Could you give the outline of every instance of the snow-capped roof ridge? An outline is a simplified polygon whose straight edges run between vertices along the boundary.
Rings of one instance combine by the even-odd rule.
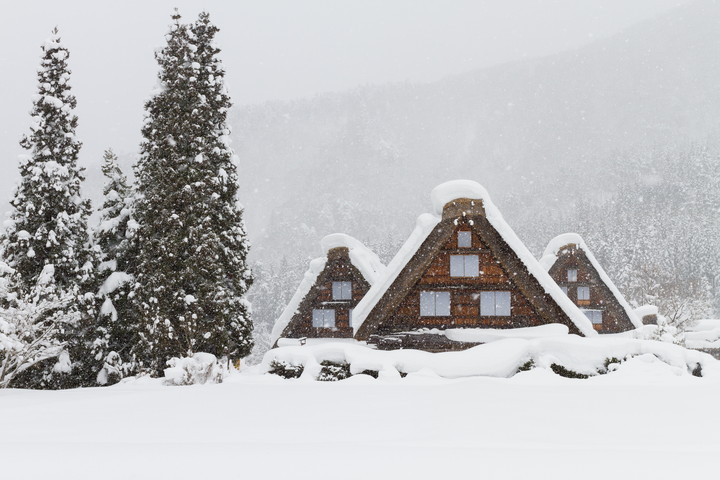
[[[419,216],[414,230],[387,267],[387,274],[370,289],[353,311],[353,325],[356,334],[375,306],[392,285],[414,255],[442,219],[442,214],[445,206],[452,201],[463,198],[481,200],[486,218],[544,289],[553,299],[582,333],[587,336],[592,336],[597,334],[589,320],[579,309],[562,291],[511,228],[491,200],[488,192],[483,186],[472,180],[453,180],[439,185],[432,190],[431,197],[434,214],[425,213]]]
[[[607,274],[598,261],[583,239],[581,235],[572,232],[559,235],[552,239],[548,244],[540,260],[540,264],[548,273],[557,260],[559,251],[569,245],[574,245],[583,252],[599,275],[601,279],[606,285],[625,311],[633,325],[637,328],[642,327],[642,321],[635,311],[628,303],[614,283]]]
[[[334,233],[321,238],[320,244],[324,254],[310,262],[309,266],[295,293],[275,323],[271,335],[271,344],[275,344],[292,319],[303,300],[315,284],[320,273],[324,270],[327,263],[327,254],[330,250],[340,247],[348,248],[349,257],[351,262],[371,286],[384,276],[386,268],[382,263],[377,255],[361,242],[350,235],[339,233]]]
[[[358,269],[371,286],[385,274],[386,267],[380,260],[378,256],[361,242],[355,238],[349,235],[341,233],[335,233],[323,237],[320,242],[322,248],[326,255],[331,249],[341,247],[348,248],[351,263]]]
[[[491,203],[489,195],[486,189],[476,181],[459,179],[445,182],[433,188],[430,195],[434,214],[442,216],[444,207],[449,203],[462,198],[482,200],[485,203]]]

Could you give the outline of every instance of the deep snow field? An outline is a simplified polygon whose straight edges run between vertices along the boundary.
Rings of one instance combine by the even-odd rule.
[[[222,384],[181,387],[162,386],[159,380],[138,380],[111,387],[58,391],[0,390],[0,479],[163,479],[290,478],[294,479],[417,478],[599,478],[713,478],[720,453],[720,379],[698,378],[645,354],[623,363],[617,371],[584,380],[563,378],[542,367],[507,378],[478,377],[450,380],[419,372],[403,378],[375,379],[362,374],[340,382],[289,380],[247,372],[233,375]]]

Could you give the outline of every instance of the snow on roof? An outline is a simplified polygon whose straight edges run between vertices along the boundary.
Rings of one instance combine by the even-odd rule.
[[[384,275],[386,268],[376,254],[355,238],[345,234],[335,233],[324,237],[320,243],[322,249],[325,254],[311,261],[308,269],[304,275],[298,288],[288,304],[276,321],[271,334],[271,344],[275,344],[287,326],[299,307],[301,302],[315,284],[318,276],[324,270],[327,260],[327,254],[331,249],[341,247],[348,248],[351,263],[358,269],[368,283],[372,286]]]
[[[444,206],[448,203],[461,198],[482,200],[486,218],[545,290],[561,308],[581,332],[588,337],[597,334],[590,321],[564,293],[505,221],[498,209],[492,202],[486,189],[476,182],[469,180],[456,180],[443,183],[432,190],[431,199],[435,214],[425,213],[418,217],[415,229],[387,267],[387,272],[384,278],[375,284],[353,310],[353,324],[356,334],[372,310],[441,220]]]
[[[442,216],[445,205],[455,200],[463,198],[472,199],[480,199],[484,202],[490,202],[489,195],[485,188],[475,181],[467,180],[456,180],[443,183],[435,187],[431,192],[431,199],[433,210],[436,215]]]
[[[549,242],[541,259],[540,263],[546,271],[549,271],[558,259],[558,254],[563,247],[571,244],[575,245],[582,250],[603,281],[611,291],[613,295],[625,311],[635,328],[639,328],[643,326],[641,318],[630,306],[597,260],[580,235],[576,233],[565,233],[554,238]]]
[[[371,286],[384,274],[386,267],[382,263],[377,255],[356,239],[348,235],[340,233],[336,233],[325,236],[321,241],[321,247],[325,253],[334,248],[343,247],[348,248],[351,262],[361,273]]]
[[[654,305],[645,305],[638,307],[633,310],[636,315],[641,319],[646,316],[651,315],[658,315],[658,307]]]

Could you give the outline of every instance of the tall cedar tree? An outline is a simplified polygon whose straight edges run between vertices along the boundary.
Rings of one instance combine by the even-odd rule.
[[[73,112],[77,102],[70,89],[69,51],[62,45],[57,27],[42,47],[43,55],[38,74],[38,93],[34,98],[30,134],[25,136],[20,143],[29,153],[20,163],[21,181],[11,201],[10,221],[2,239],[3,253],[6,261],[15,271],[12,290],[22,301],[42,301],[37,296],[63,298],[62,307],[50,315],[60,323],[56,334],[67,346],[59,361],[46,361],[27,371],[19,383],[26,387],[60,388],[93,383],[95,374],[88,355],[94,312],[94,301],[91,292],[94,288],[94,252],[89,243],[87,220],[91,210],[90,201],[82,199],[80,191],[84,171],[76,163],[81,144],[76,137],[77,117]],[[43,284],[42,289],[35,288],[38,283]]]
[[[99,276],[103,281],[98,293],[102,303],[97,322],[97,338],[93,345],[93,356],[104,363],[98,378],[100,384],[114,383],[132,371],[132,360],[131,349],[137,342],[137,329],[127,316],[119,316],[118,312],[126,312],[128,294],[132,286],[132,278],[127,272],[129,258],[127,254],[135,223],[132,217],[132,190],[118,163],[118,158],[112,150],[108,149],[103,155],[102,171],[106,179],[103,191],[104,201],[100,211],[100,221],[94,235],[100,254]]]
[[[229,128],[225,120],[231,104],[224,85],[224,74],[213,39],[218,30],[204,12],[192,27],[180,23],[180,16],[175,14],[166,47],[156,55],[160,68],[160,90],[147,104],[140,159],[136,167],[139,196],[135,211],[139,229],[133,240],[137,264],[135,269],[134,310],[140,313],[140,340],[136,353],[142,369],[159,374],[168,359],[201,351],[237,360],[249,354],[252,347],[252,325],[249,315],[249,304],[243,297],[253,281],[246,260],[249,247],[244,229],[241,210],[237,205],[237,169],[229,141]]]

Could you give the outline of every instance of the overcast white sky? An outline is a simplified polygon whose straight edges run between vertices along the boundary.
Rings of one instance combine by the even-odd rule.
[[[122,1],[0,0],[3,14],[0,23],[0,163],[4,175],[0,179],[1,201],[10,197],[10,186],[16,174],[17,140],[26,130],[42,42],[52,27],[58,25],[71,54],[72,82],[78,101],[79,135],[86,145],[80,157],[84,164],[98,163],[103,149],[111,145],[120,153],[136,151],[143,104],[155,84],[154,49],[161,45],[175,5],[189,22],[204,8],[221,29],[218,40],[228,74],[227,81],[235,104],[294,98],[366,84],[405,80],[428,81],[480,67],[574,48],[682,4],[686,0],[471,0],[437,1],[403,0],[324,1],[272,0],[254,1],[126,0]]]

